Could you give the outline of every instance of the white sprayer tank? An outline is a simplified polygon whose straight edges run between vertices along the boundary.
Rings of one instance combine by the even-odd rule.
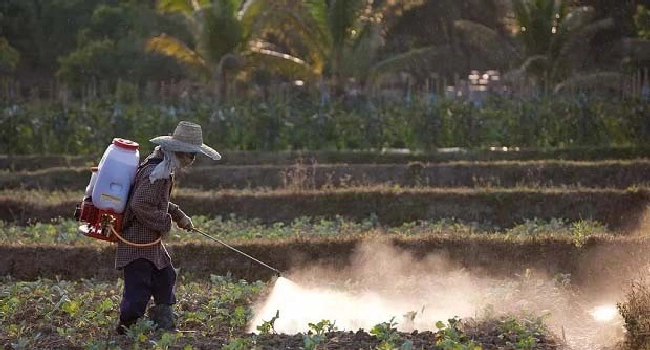
[[[89,184],[86,186],[85,191],[85,195],[84,199],[93,197],[92,196],[92,192],[95,186],[97,177],[98,167],[92,167],[91,170],[91,178]]]
[[[101,210],[112,210],[117,213],[123,213],[128,197],[129,189],[133,185],[139,161],[139,144],[135,142],[119,138],[115,138],[105,151],[99,163],[96,178],[92,192],[92,201],[94,206]]]

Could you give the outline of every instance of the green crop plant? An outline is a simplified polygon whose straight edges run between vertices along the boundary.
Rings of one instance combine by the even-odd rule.
[[[371,328],[369,333],[377,338],[380,342],[375,349],[379,350],[402,349],[406,350],[412,348],[412,342],[408,340],[404,342],[401,346],[397,346],[397,343],[401,341],[401,338],[396,328],[397,324],[395,321],[395,317],[392,317],[388,322],[384,322],[377,324]]]
[[[272,332],[273,334],[277,334],[277,333],[274,327],[275,326],[275,322],[279,317],[279,310],[276,310],[276,314],[271,319],[267,321],[263,320],[262,324],[257,326],[256,325],[256,330],[262,334],[269,334]]]
[[[584,220],[580,220],[571,224],[571,235],[574,245],[579,248],[583,246],[585,242],[586,237],[590,234],[598,233],[602,233],[606,230],[602,225],[596,222]]]
[[[11,343],[12,350],[13,349],[17,349],[15,350],[24,349],[31,349],[32,347],[32,342],[37,341],[40,336],[40,334],[36,334],[33,338],[27,337],[20,338],[16,339],[16,342]]]
[[[228,274],[224,276],[211,275],[209,284],[192,282],[182,285],[177,291],[177,296],[181,299],[189,302],[178,307],[183,310],[183,316],[179,321],[184,326],[200,325],[207,332],[214,332],[221,327],[227,327],[231,335],[244,329],[252,317],[252,311],[249,304],[261,292],[265,285],[263,281],[249,282],[243,279],[235,280]]]
[[[303,337],[303,347],[301,347],[305,350],[312,350],[316,349],[319,344],[324,340],[321,336],[315,335],[305,334],[301,337]]]
[[[161,336],[159,340],[150,340],[150,342],[153,346],[154,350],[167,350],[175,346],[178,340],[182,337],[182,333],[174,333],[164,332]]]
[[[326,333],[332,332],[337,330],[337,328],[335,324],[335,322],[331,322],[330,320],[326,320],[324,319],[315,324],[313,323],[308,323],[308,325],[311,331],[318,335],[323,335]]]
[[[250,299],[262,290],[264,283],[259,281],[255,283],[250,283],[242,279],[235,281],[229,275],[223,276],[211,275],[210,279],[212,283],[225,290],[218,294],[217,298],[210,301],[212,307],[216,309],[220,322],[226,321],[230,328],[231,332],[237,329],[244,328],[248,322],[252,317],[252,312],[249,307],[245,305],[244,301]]]
[[[126,336],[133,341],[133,345],[134,349],[139,349],[142,344],[147,342],[148,336],[154,331],[155,327],[154,322],[148,319],[143,318],[134,324],[127,328],[126,332]]]
[[[221,347],[221,350],[256,350],[257,346],[255,344],[255,340],[251,338],[233,338],[226,344]]]
[[[509,316],[499,322],[497,328],[501,334],[499,337],[506,340],[506,344],[516,349],[526,350],[535,348],[538,343],[538,339],[543,329],[542,319],[532,319],[532,320],[525,318],[519,319],[512,316]]]
[[[121,350],[121,348],[117,343],[115,340],[106,341],[104,340],[94,340],[84,346],[84,350]]]
[[[229,322],[229,328],[231,335],[237,329],[245,327],[252,314],[250,308],[246,306],[242,305],[238,305],[227,313],[225,315]]]
[[[322,320],[317,323],[308,323],[310,330],[308,333],[303,335],[303,348],[306,350],[311,350],[316,349],[318,345],[322,343],[326,338],[326,333],[336,331],[337,328],[334,323],[329,320]]]
[[[481,346],[470,339],[462,332],[460,328],[461,322],[459,318],[455,317],[448,319],[446,324],[441,321],[436,322],[436,326],[438,329],[436,336],[436,346],[440,347],[445,350],[480,350]]]

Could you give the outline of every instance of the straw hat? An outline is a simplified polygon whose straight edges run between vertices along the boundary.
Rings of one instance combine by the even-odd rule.
[[[201,126],[192,122],[184,121],[180,121],[172,136],[161,136],[151,139],[150,142],[160,145],[166,149],[166,150],[178,152],[200,152],[214,160],[220,160],[221,156],[217,151],[203,143]]]

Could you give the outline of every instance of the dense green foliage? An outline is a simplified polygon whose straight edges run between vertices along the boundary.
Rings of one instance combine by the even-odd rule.
[[[647,123],[648,105],[642,100],[614,101],[607,99],[585,98],[580,100],[552,98],[529,101],[495,98],[478,105],[456,100],[414,100],[402,102],[367,101],[360,103],[335,103],[324,109],[310,99],[295,99],[261,102],[240,101],[229,107],[219,107],[206,103],[189,101],[175,105],[125,104],[106,100],[71,105],[45,104],[7,105],[1,112],[3,126],[0,130],[0,148],[6,154],[52,154],[85,155],[98,153],[116,137],[131,139],[146,145],[151,137],[170,133],[180,119],[199,122],[205,129],[204,141],[217,149],[270,151],[289,150],[330,150],[404,148],[412,150],[433,150],[443,147],[461,147],[472,148],[510,146],[525,147],[618,146],[641,146],[650,136],[650,128]]]
[[[159,31],[180,32],[175,23],[156,14],[151,1],[76,0],[56,1],[34,1],[6,0],[0,6],[0,38],[4,37],[20,56],[19,63],[0,53],[0,66],[4,63],[14,63],[11,68],[16,68],[16,78],[38,85],[44,85],[57,74],[63,81],[73,84],[86,83],[100,79],[110,81],[114,84],[118,78],[136,82],[140,79],[151,80],[168,79],[182,73],[172,60],[145,54],[142,42],[147,36]]]
[[[183,76],[183,72],[174,60],[145,51],[144,38],[160,31],[182,31],[175,28],[174,23],[167,20],[145,4],[125,3],[119,6],[113,6],[101,4],[94,9],[86,25],[81,28],[77,34],[77,46],[72,52],[58,57],[59,68],[56,73],[61,80],[67,82],[75,91],[85,84],[95,81],[103,81],[111,87],[115,87],[119,80],[139,84],[150,81],[179,78]]]

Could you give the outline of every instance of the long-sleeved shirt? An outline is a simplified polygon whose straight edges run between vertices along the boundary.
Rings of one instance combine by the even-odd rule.
[[[162,159],[149,156],[142,164],[137,171],[131,196],[128,202],[125,217],[125,224],[121,236],[130,242],[141,244],[150,243],[170,232],[172,222],[178,222],[186,215],[177,205],[169,201],[173,183],[172,178],[157,180],[152,184],[149,180],[149,175]],[[120,240],[118,245],[115,265],[116,269],[121,269],[137,258],[144,258],[151,261],[159,270],[172,264],[171,259],[162,242],[148,247],[137,247],[126,244]]]

